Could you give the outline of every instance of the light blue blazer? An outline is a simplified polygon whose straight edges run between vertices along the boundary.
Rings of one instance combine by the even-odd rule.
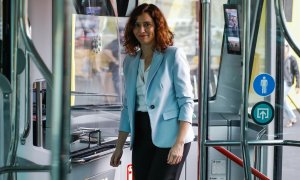
[[[151,65],[148,73],[148,77],[146,83],[146,89],[145,100],[149,114],[152,133],[152,140],[154,145],[161,148],[168,148],[174,146],[179,130],[179,121],[186,121],[192,124],[193,109],[194,105],[192,87],[190,77],[190,72],[188,62],[185,53],[180,49],[173,47],[168,47],[163,53],[156,51],[154,53]],[[119,131],[128,132],[131,134],[131,148],[135,137],[134,126],[136,107],[136,84],[141,52],[139,50],[135,56],[127,55],[123,63],[124,79],[125,92],[123,99],[123,108],[121,112]],[[185,141],[186,143],[193,141],[194,137],[192,126],[190,126]]]

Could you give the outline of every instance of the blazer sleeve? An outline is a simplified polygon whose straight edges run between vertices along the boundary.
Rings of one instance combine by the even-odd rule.
[[[190,70],[188,62],[185,54],[181,49],[177,49],[175,55],[175,57],[173,69],[173,75],[174,79],[173,79],[176,95],[177,100],[179,107],[179,114],[178,119],[182,121],[187,121],[191,123],[192,123],[193,112],[194,106],[193,95],[193,91],[191,83],[190,74]]]
[[[126,84],[125,77],[127,68],[126,64],[127,60],[126,59],[128,58],[125,58],[123,62],[123,69],[124,79],[123,84],[124,94],[122,100],[123,98],[122,107],[120,120],[119,131],[128,132],[130,132],[130,123],[128,113],[127,101],[126,94]]]

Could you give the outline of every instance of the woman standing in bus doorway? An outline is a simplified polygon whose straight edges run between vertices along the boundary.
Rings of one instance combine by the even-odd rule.
[[[111,158],[110,164],[116,168],[121,163],[120,159],[123,151],[123,146],[129,133],[131,134],[132,161],[133,167],[133,176],[135,180],[165,180],[167,179],[178,180],[185,160],[189,151],[191,143],[195,137],[191,126],[194,106],[192,88],[190,80],[190,72],[185,53],[181,50],[173,46],[173,35],[168,26],[164,16],[158,7],[152,4],[142,4],[133,10],[125,28],[125,39],[124,46],[128,54],[125,59],[123,64],[125,93],[123,99],[123,106],[120,123],[118,139],[115,150]]]
[[[288,119],[288,121],[286,125],[286,127],[292,127],[294,123],[296,123],[297,122],[295,113],[294,113],[292,109],[289,105],[287,101],[290,90],[296,79],[296,92],[298,95],[300,91],[299,72],[298,65],[296,59],[291,54],[290,56],[289,48],[290,48],[288,44],[286,42],[285,44],[284,63],[284,109],[284,115],[285,119]]]

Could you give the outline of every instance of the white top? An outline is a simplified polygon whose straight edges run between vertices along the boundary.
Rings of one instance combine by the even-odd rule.
[[[147,112],[147,107],[145,98],[146,90],[146,82],[148,75],[150,65],[144,72],[144,59],[140,59],[139,67],[138,71],[136,87],[137,91],[136,98],[136,111]]]

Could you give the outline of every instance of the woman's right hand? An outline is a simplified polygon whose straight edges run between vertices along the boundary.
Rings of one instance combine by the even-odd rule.
[[[120,149],[119,148],[115,149],[115,150],[113,154],[110,161],[110,165],[113,167],[118,167],[121,163],[120,159],[121,159],[123,153],[123,149],[121,147]]]
[[[110,165],[114,167],[118,167],[121,163],[120,159],[121,159],[123,152],[123,147],[127,138],[129,133],[127,132],[125,132],[119,131],[118,139],[116,144],[116,148],[112,156],[110,161]]]

